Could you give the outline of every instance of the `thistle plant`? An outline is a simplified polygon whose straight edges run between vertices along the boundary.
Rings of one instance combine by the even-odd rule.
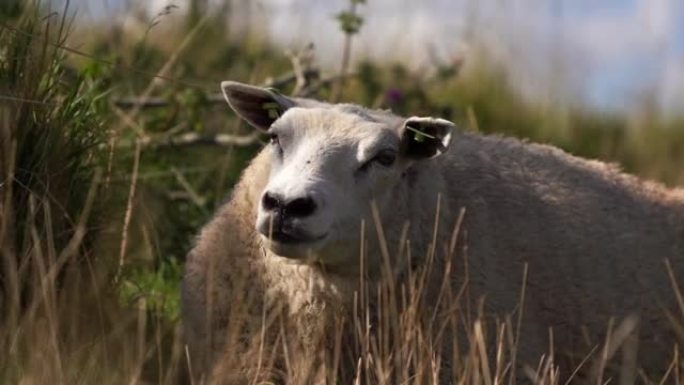
[[[363,17],[358,14],[357,11],[358,5],[365,4],[366,0],[349,0],[349,8],[335,15],[335,17],[338,21],[341,30],[345,36],[344,45],[342,55],[340,74],[340,79],[336,84],[332,94],[332,101],[337,103],[342,95],[342,91],[348,70],[351,52],[352,40],[353,36],[358,34],[363,24]]]

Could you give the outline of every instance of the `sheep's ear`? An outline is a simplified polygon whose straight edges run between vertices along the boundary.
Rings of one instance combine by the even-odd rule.
[[[401,137],[401,152],[403,156],[415,159],[436,157],[447,151],[455,125],[451,122],[443,119],[427,117],[412,117],[407,119],[404,123],[400,133]]]
[[[231,108],[243,119],[256,128],[265,131],[267,131],[273,122],[279,118],[287,109],[293,107],[296,103],[291,99],[286,97],[271,89],[263,88],[232,81],[222,81],[221,88],[224,96]]]

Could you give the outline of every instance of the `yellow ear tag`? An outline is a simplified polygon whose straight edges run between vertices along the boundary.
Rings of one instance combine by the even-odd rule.
[[[414,139],[415,141],[420,143],[424,142],[426,138],[435,139],[436,137],[425,133],[414,128],[410,126],[406,126],[405,128],[414,133]]]
[[[267,103],[263,103],[262,106],[263,109],[268,111],[269,118],[274,119],[280,118],[280,114],[279,107],[278,103],[273,102],[269,102]]]

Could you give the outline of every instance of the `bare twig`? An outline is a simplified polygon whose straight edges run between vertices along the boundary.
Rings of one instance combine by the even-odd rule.
[[[115,107],[111,108],[115,114],[119,117],[124,124],[130,128],[135,132],[137,137],[141,139],[147,137],[147,135],[143,127],[139,124],[133,120],[131,116],[120,109]]]
[[[171,169],[179,183],[187,193],[193,203],[200,208],[204,208],[205,203],[206,199],[200,196],[190,183],[181,172],[174,167],[171,168]]]
[[[60,253],[56,261],[50,266],[50,270],[44,278],[49,280],[49,284],[53,285],[58,274],[62,268],[71,258],[77,254],[78,250],[82,243],[87,231],[87,224],[90,219],[90,215],[94,204],[102,173],[100,169],[97,169],[94,175],[93,180],[87,194],[84,206],[77,223],[73,235],[65,247]]]
[[[296,80],[294,89],[291,94],[294,96],[298,96],[308,85],[310,79],[306,76],[305,72],[311,65],[313,58],[313,44],[308,44],[308,45],[295,54],[289,50],[285,53],[289,57],[293,67],[293,71]]]
[[[336,84],[340,81],[349,78],[355,77],[358,74],[354,73],[348,73],[344,75],[340,74],[328,76],[316,82],[300,92],[298,96],[303,97],[309,97],[313,95],[322,88],[327,86]]]
[[[171,147],[188,147],[201,145],[206,146],[231,147],[249,147],[260,143],[258,133],[246,135],[219,134],[215,135],[202,135],[192,132],[188,132],[183,134],[172,136],[151,136],[147,135],[134,141],[121,141],[116,145],[120,148],[126,148],[131,147],[138,141],[143,149],[157,149]]]
[[[141,99],[145,99],[149,98],[153,91],[161,84],[160,80],[164,80],[177,61],[180,55],[195,37],[197,33],[208,19],[206,16],[187,34],[180,44],[157,73],[157,76],[153,77],[149,84],[143,91]],[[141,110],[141,106],[134,106],[134,108],[122,117],[123,124],[119,124],[115,126],[111,133],[109,163],[106,170],[111,170],[111,163],[113,160],[113,150],[123,128],[126,125],[131,126],[131,123],[135,121]],[[110,176],[108,173],[105,178],[108,184]],[[136,126],[134,123],[132,127]]]
[[[134,161],[129,192],[128,197],[122,233],[119,258],[119,262],[115,278],[115,282],[119,280],[125,260],[125,257],[128,240],[128,227],[129,229],[132,214],[133,202],[135,194],[137,182],[141,149],[140,141],[136,141],[136,146],[134,154]]]
[[[175,102],[163,97],[147,97],[129,97],[115,98],[112,103],[119,108],[154,108],[167,107]],[[292,72],[276,78],[268,78],[262,85],[265,87],[282,88],[293,82],[298,80],[298,73]],[[303,68],[301,75],[306,79],[306,83],[310,83],[311,79],[316,79],[319,75],[319,69],[315,68]],[[207,95],[205,103],[210,104],[221,104],[225,103],[225,99],[221,93]]]

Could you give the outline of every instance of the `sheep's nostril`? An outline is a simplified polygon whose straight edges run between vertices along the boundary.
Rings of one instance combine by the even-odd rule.
[[[285,212],[289,215],[295,217],[304,217],[313,214],[317,207],[316,203],[312,198],[308,197],[298,198],[288,203],[285,207]]]
[[[272,211],[279,210],[281,205],[281,201],[277,196],[272,194],[268,192],[267,192],[263,195],[262,202],[262,208],[267,211]]]

